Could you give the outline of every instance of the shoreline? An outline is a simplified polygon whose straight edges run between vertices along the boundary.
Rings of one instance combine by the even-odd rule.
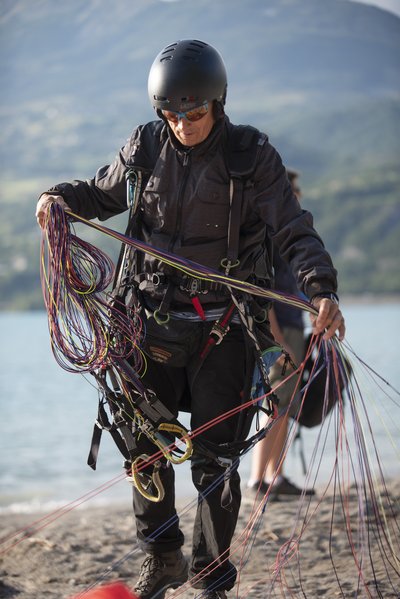
[[[259,599],[282,596],[283,588],[291,598],[299,598],[367,596],[362,590],[357,594],[359,572],[350,548],[345,523],[348,516],[356,545],[357,527],[364,525],[359,518],[360,503],[354,484],[346,491],[345,505],[331,492],[309,499],[302,504],[297,500],[262,503],[252,491],[245,491],[233,545],[233,561],[238,568],[242,564],[238,587],[228,593],[228,597]],[[15,545],[0,558],[0,596],[9,599],[36,599],[41,596],[50,599],[66,599],[85,591],[92,585],[120,580],[132,589],[144,556],[136,546],[132,511],[129,505],[88,506],[67,512],[61,517],[55,513],[48,523],[42,514],[0,514],[0,523],[3,538],[22,528],[31,535],[20,543],[20,537],[13,537],[6,546]],[[389,555],[383,560],[377,537],[372,541],[363,557],[368,563],[370,555],[373,565],[366,563],[363,574],[372,598],[377,596],[373,588],[373,574],[377,578],[379,591],[387,599],[397,597],[394,590],[400,583],[400,578],[390,570]],[[390,499],[388,503],[381,489],[387,525],[394,528],[400,504],[400,477],[386,482]],[[191,533],[194,513],[181,499],[177,502],[181,524],[186,540],[183,553],[189,558]],[[190,599],[194,591],[186,588],[167,593],[168,598]],[[376,530],[370,511],[366,524],[370,533]],[[248,527],[252,520],[253,530]]]
[[[390,293],[376,294],[372,292],[360,293],[361,294],[343,293],[339,293],[341,303],[350,305],[359,303],[364,305],[377,304],[400,304],[400,293]],[[28,307],[13,309],[7,305],[0,305],[0,314],[10,314],[39,313],[46,313],[45,307]]]
[[[376,295],[372,293],[354,294],[345,294],[339,294],[340,300],[341,303],[351,305],[358,304],[362,305],[381,304],[400,304],[400,294],[382,294]]]

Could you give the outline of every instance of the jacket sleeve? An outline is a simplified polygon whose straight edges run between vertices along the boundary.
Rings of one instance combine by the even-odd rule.
[[[304,292],[309,299],[320,293],[337,292],[337,272],[333,265],[331,258],[313,224],[313,218],[310,212],[302,209],[296,197],[292,191],[280,156],[273,146],[267,142],[264,146],[255,174],[255,208],[261,218],[267,226],[267,231],[280,255],[289,265],[296,279],[299,289]]]
[[[87,219],[97,218],[101,220],[105,220],[128,209],[127,201],[125,176],[127,168],[127,163],[133,152],[140,134],[141,127],[137,127],[133,132],[126,144],[119,152],[111,165],[106,165],[98,169],[94,178],[85,181],[79,180],[69,182],[59,183],[47,191],[61,195],[73,212]]]

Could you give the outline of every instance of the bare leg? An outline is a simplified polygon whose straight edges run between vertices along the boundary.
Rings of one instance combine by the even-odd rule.
[[[257,443],[253,451],[253,457],[251,467],[251,481],[259,481],[264,480],[270,483],[277,475],[282,474],[283,464],[282,453],[284,449],[286,441],[288,428],[288,416],[286,415],[278,420],[268,432],[265,438]],[[265,417],[262,424],[267,422],[269,418]]]

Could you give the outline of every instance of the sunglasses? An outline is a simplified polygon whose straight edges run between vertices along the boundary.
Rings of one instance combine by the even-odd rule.
[[[208,112],[208,102],[206,102],[200,106],[188,111],[184,112],[176,112],[163,110],[162,113],[165,118],[172,123],[177,124],[180,119],[185,119],[190,122],[195,122],[201,120]]]

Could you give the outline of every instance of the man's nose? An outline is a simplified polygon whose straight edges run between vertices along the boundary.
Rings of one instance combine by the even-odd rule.
[[[186,127],[190,126],[190,124],[186,117],[182,116],[180,117],[178,117],[178,121],[177,126],[181,129],[185,128]]]

